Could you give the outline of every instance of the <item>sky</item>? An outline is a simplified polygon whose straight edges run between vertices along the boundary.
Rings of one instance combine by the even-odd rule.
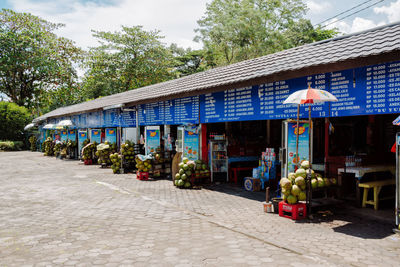
[[[52,22],[63,23],[67,26],[58,30],[57,34],[75,41],[78,46],[86,49],[90,47],[97,46],[97,42],[92,36],[91,30],[114,31],[120,30],[121,25],[128,26],[141,25],[147,30],[160,30],[166,44],[176,43],[181,47],[197,49],[201,48],[201,44],[192,41],[196,34],[194,30],[197,26],[197,21],[205,14],[206,6],[212,0],[0,0],[0,8],[8,8],[18,12],[27,12],[41,17]],[[304,0],[309,9],[305,17],[315,24],[334,16],[352,7],[367,1],[367,3],[352,11],[354,11],[375,3],[380,3],[359,13],[341,21],[331,20],[327,23],[333,23],[326,27],[337,27],[342,33],[353,33],[400,20],[400,0]]]

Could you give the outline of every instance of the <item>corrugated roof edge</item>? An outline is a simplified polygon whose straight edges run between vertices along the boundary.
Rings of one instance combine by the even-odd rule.
[[[59,108],[34,119],[33,122],[38,122],[47,118],[62,116],[57,114],[63,109],[90,103],[90,102],[94,101],[105,100],[109,98],[113,99],[112,98],[118,95],[125,94],[134,90],[141,89],[143,90],[149,87],[157,85],[159,86],[173,82],[177,82],[183,80],[190,79],[191,77],[200,76],[204,75],[205,76],[209,73],[217,72],[222,69],[233,68],[236,66],[245,64],[248,62],[259,60],[266,57],[270,57],[273,55],[278,55],[282,53],[286,53],[293,50],[298,50],[304,47],[315,46],[341,40],[368,33],[381,30],[387,28],[400,25],[400,21],[396,22],[377,27],[362,31],[328,39],[316,42],[303,45],[263,56],[247,60],[224,66],[219,67],[202,72],[179,78],[139,88],[133,89],[132,90],[98,98],[93,100]],[[253,79],[257,77],[266,76],[261,73],[257,73],[257,74],[243,78],[239,79],[240,81],[244,81]],[[78,113],[87,112],[101,108],[99,107],[90,109],[74,112],[69,112],[63,114],[68,115]],[[209,86],[205,86],[204,89],[210,88]],[[225,84],[229,84],[233,82],[231,81]],[[196,91],[200,90],[200,88],[196,88]],[[301,69],[300,67],[295,69]],[[149,100],[150,98],[145,99]],[[278,73],[282,71],[276,72]]]

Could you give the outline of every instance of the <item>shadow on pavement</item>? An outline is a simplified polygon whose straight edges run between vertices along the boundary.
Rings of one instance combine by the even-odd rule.
[[[391,216],[391,212],[381,212],[377,215],[375,211],[368,209],[355,208],[351,205],[353,204],[342,201],[332,202],[332,205],[322,206],[313,210],[313,219],[301,220],[295,222],[303,225],[303,223],[322,224],[335,232],[366,239],[382,239],[393,234],[394,216]],[[218,184],[204,185],[203,188],[210,190],[262,202],[265,201],[265,192],[250,192],[245,190],[241,187],[225,183],[223,184]]]

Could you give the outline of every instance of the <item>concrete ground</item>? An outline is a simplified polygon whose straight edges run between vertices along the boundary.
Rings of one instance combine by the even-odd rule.
[[[271,214],[265,214],[260,201],[256,194],[225,185],[212,186],[198,190],[181,190],[172,186],[172,182],[167,180],[138,181],[133,174],[114,175],[110,169],[102,169],[97,166],[85,166],[77,161],[63,161],[34,152],[0,152],[0,266],[40,266],[67,265],[90,266],[94,265],[117,266],[243,266],[252,265],[275,266],[400,266],[400,236],[391,232],[392,224],[339,213],[327,218],[321,217],[311,221],[294,221]]]

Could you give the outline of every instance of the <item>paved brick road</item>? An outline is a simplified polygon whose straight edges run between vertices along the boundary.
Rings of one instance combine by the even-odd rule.
[[[400,238],[390,233],[390,225],[348,217],[326,222],[312,223],[307,222],[299,223],[270,214],[263,213],[261,203],[248,197],[255,196],[241,190],[224,186],[216,186],[200,190],[180,190],[173,187],[171,181],[164,180],[152,181],[138,181],[131,175],[113,175],[109,169],[101,169],[97,166],[84,166],[75,161],[63,161],[45,157],[41,153],[23,152],[0,152],[0,266],[38,265],[75,265],[88,266],[92,265],[163,266],[230,266],[263,265],[320,266],[325,265],[364,266],[368,265],[383,266],[400,266]]]

